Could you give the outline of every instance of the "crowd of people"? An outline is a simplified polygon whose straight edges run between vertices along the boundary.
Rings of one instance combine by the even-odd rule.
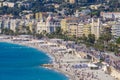
[[[95,48],[88,48],[83,44],[79,45],[74,43],[75,42],[70,42],[70,43],[67,41],[62,42],[60,43],[59,41],[57,42],[61,44],[64,43],[64,45],[68,48],[72,48],[76,50],[78,52],[82,52],[86,53],[86,54],[96,58],[96,59],[103,60],[105,62],[119,71],[120,71],[120,58],[114,55],[115,54],[110,54],[106,52],[102,52],[94,49]]]

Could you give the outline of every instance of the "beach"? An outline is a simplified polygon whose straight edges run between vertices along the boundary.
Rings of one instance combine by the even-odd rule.
[[[59,72],[64,74],[68,77],[69,77],[70,80],[116,80],[116,79],[108,74],[105,73],[102,69],[96,70],[91,70],[89,66],[90,62],[92,65],[91,60],[86,59],[82,57],[82,56],[78,54],[76,50],[71,48],[67,48],[66,46],[58,44],[54,42],[49,41],[45,39],[38,40],[36,39],[31,39],[27,41],[16,40],[16,36],[14,40],[13,38],[7,39],[0,39],[1,42],[6,42],[16,44],[22,45],[34,48],[44,52],[47,55],[52,59],[52,63],[49,64],[54,66],[52,67],[48,67],[46,68],[51,69]]]

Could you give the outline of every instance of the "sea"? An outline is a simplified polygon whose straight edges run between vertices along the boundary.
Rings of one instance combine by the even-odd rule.
[[[51,63],[51,59],[50,57],[46,55],[47,54],[43,52],[36,49],[25,46],[23,46],[15,44],[0,42],[0,80],[68,80],[68,76],[67,78],[64,74],[62,74],[53,70],[50,70],[46,68],[41,67],[40,65],[44,64]]]

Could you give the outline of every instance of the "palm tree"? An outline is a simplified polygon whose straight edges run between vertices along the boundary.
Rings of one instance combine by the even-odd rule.
[[[46,36],[47,32],[48,31],[44,30],[40,33],[45,36]]]

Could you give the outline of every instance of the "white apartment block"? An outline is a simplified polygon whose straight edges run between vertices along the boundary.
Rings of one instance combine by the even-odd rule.
[[[113,36],[116,38],[120,37],[120,23],[112,25],[111,31]]]
[[[9,29],[10,27],[10,20],[8,19],[6,20],[4,20],[3,23],[3,27]]]
[[[100,23],[100,19],[98,18],[96,22],[92,17],[91,30],[91,34],[94,34],[97,40],[100,36],[100,25],[101,27]]]
[[[14,31],[15,33],[16,29],[16,25],[17,27],[16,20],[15,19],[11,19],[10,22],[10,29]]]
[[[78,25],[77,32],[77,37],[79,37],[83,36],[83,32],[84,24],[83,23],[79,23]]]
[[[2,7],[2,2],[0,2],[0,7]]]
[[[47,32],[47,33],[51,33],[57,30],[56,29],[56,28],[61,26],[60,23],[60,21],[55,21],[51,15],[49,15],[47,19],[46,20],[46,21],[41,20],[40,22],[37,22],[37,31],[36,29],[37,33],[41,33],[43,30]]]
[[[42,21],[38,22],[37,23],[37,27],[36,31],[37,33],[41,33],[43,31],[47,31],[46,23]]]

